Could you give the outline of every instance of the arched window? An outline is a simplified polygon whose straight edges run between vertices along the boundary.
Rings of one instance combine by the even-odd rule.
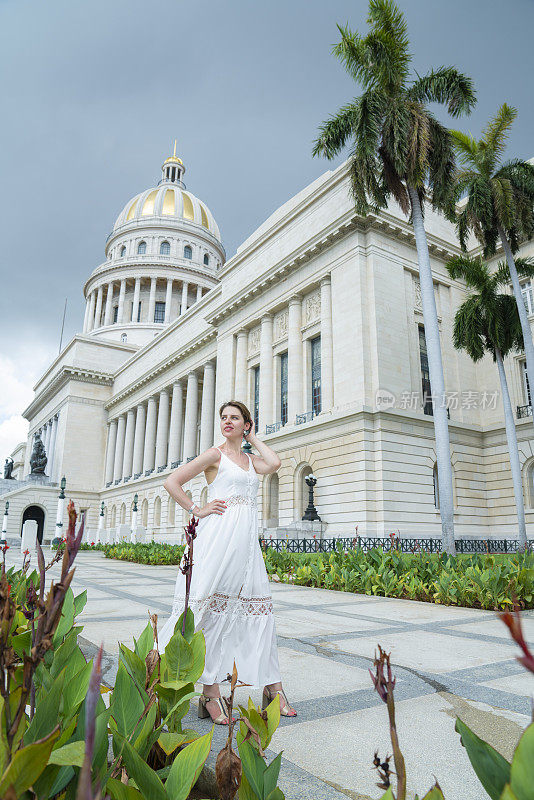
[[[170,243],[167,241],[163,241],[160,245],[160,254],[165,255],[170,255]]]
[[[116,526],[116,508],[114,505],[111,510],[110,519],[110,527],[113,528]]]
[[[534,508],[534,460],[528,464],[526,472],[526,506],[529,508]]]
[[[209,254],[207,253],[205,253],[203,259],[203,261],[204,265],[208,266],[209,264]]]
[[[189,512],[184,509],[183,510],[182,514],[183,524],[184,526],[188,524],[190,520],[190,516]],[[186,493],[190,500],[192,500],[192,494],[190,490],[187,490]]]
[[[141,513],[142,525],[146,528],[147,528],[148,522],[148,503],[147,499],[144,499],[141,506]]]
[[[435,464],[433,468],[433,482],[434,502],[435,508],[438,509],[440,508],[439,485],[438,471],[437,464]]]
[[[192,249],[190,245],[186,245],[184,248],[184,258],[191,260],[192,258]]]
[[[154,503],[154,526],[158,528],[161,524],[161,497],[157,496]]]
[[[202,489],[201,493],[199,505],[201,509],[208,502],[207,497],[208,491],[208,487],[206,486]]]
[[[140,254],[146,254],[146,241],[140,241],[137,248],[137,253]]]
[[[168,504],[168,523],[171,527],[175,525],[176,503],[171,497],[169,497]]]
[[[127,341],[127,335],[126,333],[122,333],[121,336],[121,342],[126,343]]]
[[[124,257],[126,254],[126,247],[127,246],[123,245],[120,250],[120,257]]]
[[[264,502],[264,511],[263,516],[264,526],[268,528],[276,528],[279,524],[279,479],[277,474],[273,473],[266,484]]]
[[[299,465],[295,471],[294,476],[294,506],[295,521],[301,521],[308,504],[309,490],[307,485],[305,482],[305,478],[313,472],[312,467],[308,464],[304,463]]]
[[[121,524],[125,524],[126,520],[126,507],[125,503],[123,503],[120,510],[120,522]]]

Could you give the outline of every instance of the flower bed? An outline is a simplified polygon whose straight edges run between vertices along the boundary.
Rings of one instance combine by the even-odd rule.
[[[506,555],[460,555],[453,557],[445,555],[424,553],[410,554],[397,551],[386,552],[376,549],[366,552],[355,550],[344,552],[340,549],[328,554],[295,554],[267,549],[264,555],[268,573],[280,581],[335,590],[486,609],[505,609],[518,605],[522,608],[534,608],[534,555],[517,553]]]

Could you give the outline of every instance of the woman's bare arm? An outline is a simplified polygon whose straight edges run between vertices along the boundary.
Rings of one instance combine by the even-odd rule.
[[[279,469],[281,462],[277,454],[264,442],[257,438],[254,431],[254,423],[252,423],[251,431],[245,438],[257,449],[260,455],[252,455],[253,464],[257,473],[262,474],[270,474],[275,472]]]
[[[180,466],[169,475],[164,481],[163,486],[174,500],[183,508],[187,510],[191,507],[191,499],[181,487],[188,482],[211,466],[215,466],[219,463],[220,457],[220,452],[217,448],[212,447],[190,461]]]

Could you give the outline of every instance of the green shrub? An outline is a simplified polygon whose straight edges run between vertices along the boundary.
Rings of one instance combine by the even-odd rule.
[[[364,553],[361,549],[344,552],[340,548],[330,553],[298,554],[267,549],[264,556],[267,570],[271,576],[276,575],[279,580],[296,584],[359,593],[486,609],[503,610],[517,604],[522,608],[534,608],[534,555],[522,553],[506,555],[486,555],[480,554],[451,556],[443,554],[387,552],[377,548]]]

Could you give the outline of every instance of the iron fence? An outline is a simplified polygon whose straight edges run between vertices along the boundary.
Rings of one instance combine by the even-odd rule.
[[[333,537],[329,539],[306,538],[300,539],[274,539],[262,536],[259,541],[261,549],[265,551],[270,548],[280,552],[304,553],[325,552],[330,552],[339,548],[345,551],[356,549],[361,549],[365,552],[375,548],[380,548],[385,552],[396,550],[407,553],[427,552],[432,553],[440,553],[442,549],[441,539],[432,537],[426,538],[374,537]],[[519,552],[519,540],[511,539],[457,539],[455,543],[457,553],[503,554]],[[534,552],[534,540],[529,540],[527,545],[529,552]]]

